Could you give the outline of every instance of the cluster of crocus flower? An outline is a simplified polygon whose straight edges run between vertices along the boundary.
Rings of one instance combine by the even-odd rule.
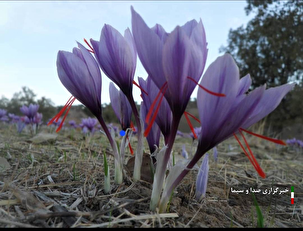
[[[303,141],[295,138],[291,139],[287,139],[286,142],[289,146],[290,145],[296,146],[302,148],[303,148]]]
[[[9,119],[7,115],[6,116],[7,111],[4,109],[0,109],[0,121],[7,122],[9,121]]]
[[[67,123],[71,126],[70,127],[75,129],[79,127],[78,126],[75,120],[71,120]]]
[[[93,135],[97,129],[95,128],[97,127],[95,127],[98,121],[94,118],[89,117],[87,118],[83,118],[81,121],[80,125],[78,125],[82,128],[82,132],[85,134],[90,133],[88,134]]]
[[[42,113],[38,113],[39,105],[37,104],[30,104],[29,106],[23,105],[20,109],[21,113],[25,116],[21,119],[25,124],[29,124],[32,125],[32,128],[35,134],[37,132],[38,128],[42,123],[42,119],[43,117]],[[22,124],[20,121],[20,128],[22,128]]]
[[[135,156],[134,173],[133,177],[135,181],[140,179],[143,151],[143,136],[147,139],[150,151],[154,157],[153,162],[155,169],[150,208],[154,211],[158,206],[161,212],[165,211],[170,195],[186,175],[197,163],[203,155],[230,136],[234,136],[261,177],[266,177],[253,155],[243,133],[249,133],[279,144],[285,144],[284,142],[255,134],[247,130],[252,125],[262,119],[276,108],[284,96],[293,88],[293,84],[287,84],[274,88],[266,89],[265,85],[258,88],[248,93],[251,83],[251,79],[249,75],[240,79],[238,67],[232,57],[228,54],[218,57],[208,68],[201,79],[208,53],[205,31],[202,21],[191,20],[182,26],[176,26],[172,32],[168,33],[161,25],[157,24],[153,27],[149,28],[140,15],[131,6],[132,22],[132,34],[129,29],[125,30],[124,36],[111,26],[106,24],[102,29],[99,41],[90,39],[92,46],[85,40],[90,50],[78,43],[78,48],[74,48],[73,52],[59,51],[57,58],[57,69],[59,77],[62,83],[72,95],[64,107],[48,124],[58,121],[65,110],[69,111],[72,104],[76,99],[82,103],[92,112],[99,122],[111,145],[115,159],[115,178],[117,183],[122,183],[123,153],[118,151],[117,144],[102,117],[101,96],[101,74],[100,69],[119,87],[120,91],[115,88],[113,84],[110,85],[110,98],[116,105],[112,105],[123,129],[130,131],[135,127],[130,124],[130,117],[132,112],[136,122],[137,137],[138,141]],[[198,141],[196,152],[189,158],[179,162],[172,167],[166,177],[180,120],[184,114],[189,123],[193,139]],[[197,103],[200,119],[195,118],[202,126],[194,129],[191,124],[188,116],[194,117],[185,111],[191,95],[197,85],[199,86]],[[197,181],[197,198],[205,194],[208,168],[208,157],[205,157]],[[134,80],[137,54],[148,75],[147,79],[139,78],[139,85]],[[133,83],[141,89],[142,102],[139,115],[132,95],[133,89]],[[164,136],[164,147],[158,150],[160,133]],[[241,136],[248,150],[245,149],[238,136]],[[66,113],[57,130],[61,128],[67,113]],[[126,146],[126,135],[124,138],[122,149]]]

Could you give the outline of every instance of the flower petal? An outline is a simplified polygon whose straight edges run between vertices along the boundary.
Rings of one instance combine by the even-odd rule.
[[[131,51],[133,58],[133,62],[135,66],[134,66],[133,70],[135,73],[136,63],[137,55],[137,51],[136,49],[134,40],[132,35],[129,29],[130,28],[127,28],[124,33],[124,37],[130,48],[131,48],[132,52]],[[134,73],[133,74],[134,76]]]
[[[276,87],[267,89],[259,103],[259,104],[251,114],[250,116],[242,126],[245,129],[256,123],[272,112],[280,103],[281,101],[287,93],[291,90],[292,90],[295,85],[295,83],[291,83],[293,84],[286,84]]]
[[[247,75],[243,77],[240,79],[238,92],[237,94],[238,96],[246,93],[251,85],[252,81],[250,76],[248,73]]]
[[[199,199],[200,201],[201,197],[205,196],[207,188],[208,177],[209,167],[209,157],[208,153],[206,153],[201,165],[196,179],[196,189],[195,196],[198,201]]]
[[[156,123],[152,126],[151,130],[146,138],[148,143],[151,154],[158,148],[155,147],[159,147],[160,135],[160,131],[159,127]],[[147,114],[148,110],[145,105],[143,101],[141,103],[140,112],[140,116],[142,121],[145,121],[145,118]],[[148,124],[144,123],[145,124],[144,128],[146,128]]]
[[[132,49],[129,44],[124,38],[116,29],[109,25],[105,24],[103,28],[101,33],[100,42],[91,39],[91,43],[93,47],[95,52],[95,56],[99,63],[101,68],[106,75],[114,82],[118,85],[121,90],[130,93],[132,90],[132,81],[133,81],[135,65],[132,52]]]
[[[86,106],[98,117],[101,112],[101,104],[99,104],[101,100],[101,92],[96,92],[93,84],[92,79],[85,63],[83,60],[73,53],[64,51],[59,51],[57,57],[57,70],[59,78],[62,83],[69,92],[83,104]]]
[[[259,104],[260,101],[264,94],[265,90],[265,86],[261,86],[251,92],[239,103],[233,106],[226,117],[225,121],[221,124],[221,128],[216,134],[215,139],[215,143],[218,143],[224,140],[233,135],[233,133],[239,132],[238,131],[238,130],[246,120]]]
[[[134,39],[139,57],[142,64],[148,74],[153,80],[160,90],[166,81],[165,76],[163,71],[162,60],[162,56],[163,44],[157,34],[153,30],[149,28],[139,14],[131,6],[132,18],[132,30]]]
[[[101,95],[102,81],[100,69],[97,62],[87,49],[81,44],[77,42],[78,45],[80,49],[84,59],[84,61],[86,64],[91,77],[92,77],[92,81],[95,83],[93,85],[95,88],[97,95]],[[101,99],[98,99],[100,102],[101,104]]]
[[[163,48],[163,67],[165,75],[167,82],[169,94],[169,100],[166,93],[166,97],[171,106],[171,103],[175,105],[179,104],[183,101],[184,95],[179,92],[183,92],[185,81],[187,82],[189,81],[187,77],[189,72],[191,49],[191,44],[189,39],[187,35],[183,31],[181,27],[177,26],[173,32],[169,35]]]
[[[120,122],[121,124],[121,103],[119,94],[119,90],[116,88],[112,82],[110,82],[109,88],[109,92],[111,105],[113,109],[113,110]]]
[[[168,36],[168,34],[165,30],[160,24],[156,24],[155,26],[150,29],[153,30],[158,36],[163,44],[164,44]]]
[[[191,37],[193,31],[197,26],[198,25],[197,21],[193,19],[193,20],[187,22],[181,27],[182,29],[188,37]]]
[[[213,92],[222,93],[226,95],[225,97],[219,97],[209,94],[199,87],[197,98],[197,102],[202,129],[202,136],[213,137],[216,133],[221,128],[224,121],[229,114],[228,114],[235,99],[239,84],[239,70],[234,60],[228,53],[224,55],[219,57],[209,66],[204,75],[200,83],[204,87],[208,89]]]

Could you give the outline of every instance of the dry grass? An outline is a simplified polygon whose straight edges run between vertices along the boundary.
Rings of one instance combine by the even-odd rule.
[[[149,211],[149,205],[152,185],[147,181],[132,182],[130,173],[126,170],[124,182],[120,185],[112,183],[111,194],[104,194],[103,187],[103,150],[110,154],[108,142],[104,136],[96,133],[88,143],[78,131],[72,137],[69,131],[61,131],[56,139],[40,143],[34,143],[30,134],[17,135],[15,128],[0,124],[0,156],[8,161],[9,165],[6,170],[0,170],[0,227],[74,227],[88,228],[97,227],[142,227],[147,228],[170,227],[256,227],[257,223],[256,208],[251,204],[252,200],[250,195],[239,197],[236,201],[232,198],[230,187],[260,187],[264,185],[278,185],[285,187],[295,186],[296,204],[290,205],[290,192],[283,197],[281,201],[262,206],[262,198],[258,197],[263,215],[265,227],[302,227],[303,209],[302,193],[303,150],[295,150],[290,147],[277,147],[276,145],[249,135],[246,136],[251,148],[261,167],[267,175],[266,179],[260,178],[237,143],[235,139],[229,139],[218,146],[218,160],[216,164],[210,154],[210,168],[207,195],[201,202],[195,200],[195,187],[196,169],[190,172],[175,191],[168,212],[160,214]],[[176,156],[181,159],[180,153],[183,142],[190,150],[191,140],[187,138],[177,138],[174,148]],[[261,135],[264,131],[264,123],[252,129]],[[113,176],[113,168],[110,175]]]

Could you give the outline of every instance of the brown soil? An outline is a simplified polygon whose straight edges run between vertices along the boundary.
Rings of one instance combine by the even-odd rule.
[[[90,141],[78,131],[72,132],[68,130],[60,131],[56,138],[43,141],[32,140],[33,135],[24,132],[19,136],[14,126],[0,124],[0,156],[10,164],[4,169],[0,169],[0,227],[124,227],[143,227],[148,228],[173,227],[257,227],[258,218],[255,206],[251,195],[232,195],[231,187],[259,187],[273,185],[289,189],[288,193],[282,196],[279,201],[267,203],[264,196],[257,196],[264,221],[264,227],[302,227],[303,213],[302,187],[303,159],[303,150],[290,147],[280,147],[249,137],[248,141],[257,160],[267,176],[265,179],[260,178],[235,140],[231,139],[227,140],[218,146],[218,163],[214,162],[211,150],[210,154],[210,167],[208,184],[206,196],[200,201],[195,200],[195,183],[197,170],[192,170],[175,190],[167,212],[162,214],[150,211],[149,207],[152,185],[147,175],[144,180],[134,183],[131,177],[131,160],[125,168],[124,182],[120,185],[114,183],[112,166],[111,171],[111,194],[104,194],[103,187],[104,178],[103,169],[103,150],[108,154],[109,162],[113,163],[107,140],[101,133],[94,134]],[[177,138],[174,148],[177,159],[182,158],[180,154],[183,142],[190,151],[191,142],[190,138]],[[290,186],[295,186],[295,204],[291,206],[290,199]],[[48,133],[55,133],[48,127],[41,129]],[[131,146],[136,147],[135,138]],[[131,158],[131,154],[127,153],[127,159]],[[230,144],[234,150],[229,149]]]

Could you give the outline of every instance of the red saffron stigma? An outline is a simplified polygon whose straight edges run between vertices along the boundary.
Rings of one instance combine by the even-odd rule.
[[[200,120],[196,118],[196,117],[189,113],[185,111],[184,114],[186,114],[190,116],[194,119],[199,123],[201,124]]]
[[[187,113],[184,113],[185,116],[191,130],[193,134],[195,139],[197,139],[197,136],[191,123],[188,117]]]
[[[85,38],[84,37],[84,42],[88,45],[91,50],[88,49],[89,52],[94,53],[94,50],[90,44],[89,44]]]
[[[225,97],[225,94],[220,93],[216,93],[211,91],[207,89],[201,85],[195,80],[192,78],[188,76],[187,78],[188,78],[193,81],[197,85],[205,91],[209,93],[210,94],[220,97]]]
[[[161,93],[164,95],[164,92],[162,92],[165,87],[166,87],[167,83],[166,81],[163,86],[161,88],[153,102],[146,117],[145,122],[148,124],[152,113],[155,105]],[[165,90],[166,92],[166,89]]]
[[[134,153],[130,143],[128,145],[132,156],[133,154],[134,156]]]
[[[160,108],[161,104],[162,101],[166,90],[168,89],[168,85],[164,90],[162,95],[160,99],[155,112],[149,124],[144,133],[144,136],[147,137],[155,120],[158,112]],[[162,90],[161,91],[162,93]]]
[[[133,84],[139,88],[147,95],[149,94],[139,85],[133,80]]]
[[[127,135],[127,139],[129,143],[128,144],[131,154],[132,156],[134,154],[133,150],[131,146],[130,141]]]
[[[62,127],[68,113],[72,105],[76,99],[75,97],[71,96],[65,105],[56,116],[51,119],[47,125],[49,125],[53,123],[54,121],[58,122],[59,119],[66,109],[67,109],[67,110],[64,117],[61,122],[59,126],[56,131],[56,132],[60,131],[60,130]]]
[[[65,105],[55,117],[51,119],[47,125],[49,125],[53,123],[53,121],[57,120],[55,121],[57,122],[60,117],[66,109],[68,105],[69,103],[70,105],[70,100],[74,97],[72,96],[71,96]]]
[[[250,155],[247,152],[243,146],[235,133],[234,134],[234,135],[236,139],[240,145],[245,154],[248,158],[254,167],[255,169],[262,178],[265,178],[266,176],[266,175],[261,168],[258,163],[253,154],[245,137],[241,131],[240,129],[239,131],[240,133],[243,138],[246,145],[249,151]]]
[[[136,130],[132,121],[131,121],[130,125],[133,132],[137,131]]]
[[[273,142],[277,144],[284,145],[288,145],[282,140],[280,140],[271,138],[258,134],[252,132],[244,129],[242,128],[239,129],[242,131],[244,131],[250,134],[263,139]]]

